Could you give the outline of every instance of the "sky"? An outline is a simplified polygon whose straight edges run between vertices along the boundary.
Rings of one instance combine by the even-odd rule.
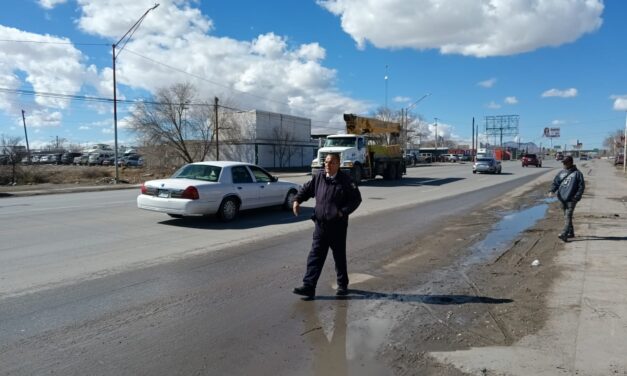
[[[31,149],[62,140],[77,145],[114,142],[113,111],[112,47],[156,2],[126,46],[117,48],[116,75],[118,98],[118,144],[135,145],[135,136],[127,128],[132,101],[150,98],[159,89],[178,83],[192,83],[202,99],[220,98],[221,103],[243,110],[258,109],[312,118],[312,133],[335,133],[343,129],[342,113],[372,114],[379,108],[408,109],[427,123],[433,139],[435,130],[444,138],[470,144],[473,119],[483,133],[486,116],[519,115],[518,135],[505,136],[503,141],[532,142],[545,146],[558,145],[569,148],[579,140],[585,149],[602,148],[603,139],[626,125],[627,97],[626,1],[619,0],[297,0],[232,0],[226,1],[160,0],[3,0],[0,16],[0,135],[24,138],[24,119]],[[544,128],[560,128],[560,138],[543,138]]]

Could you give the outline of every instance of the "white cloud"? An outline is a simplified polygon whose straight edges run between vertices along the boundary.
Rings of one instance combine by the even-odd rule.
[[[551,125],[561,125],[565,124],[565,121],[563,120],[556,120],[558,119],[551,121]]]
[[[494,86],[497,80],[496,78],[490,78],[490,79],[478,82],[477,85],[486,88],[490,88]]]
[[[499,104],[493,101],[490,102],[490,103],[486,105],[487,108],[494,109],[500,109],[502,106]]]
[[[410,97],[399,96],[395,96],[392,100],[397,103],[408,103],[412,100],[411,99]]]
[[[222,102],[244,109],[255,108],[293,114],[312,118],[314,131],[321,131],[326,128],[340,128],[342,123],[341,114],[348,111],[359,113],[367,112],[370,104],[349,98],[338,91],[336,85],[336,71],[324,66],[322,62],[326,55],[325,49],[316,42],[294,46],[288,45],[287,38],[273,33],[262,34],[249,41],[222,37],[212,36],[213,22],[196,9],[190,8],[195,2],[164,0],[161,5],[149,14],[125,49],[118,55],[116,71],[119,92],[123,95],[125,86],[153,92],[162,87],[181,82],[191,82],[195,84],[201,98],[212,98],[217,95]],[[84,31],[118,41],[122,30],[126,30],[146,10],[145,6],[123,0],[111,0],[107,2],[95,2],[79,0],[81,16],[77,23]],[[112,91],[111,70],[105,67],[92,84],[103,95],[110,96]]]
[[[570,88],[565,90],[561,90],[553,88],[542,93],[541,97],[554,97],[569,98],[577,96],[578,92],[576,88]]]
[[[518,102],[517,98],[514,96],[509,96],[505,98],[504,101],[507,104],[511,104],[509,105],[517,104]]]
[[[419,0],[318,0],[318,4],[341,18],[341,26],[356,42],[359,48],[365,48],[367,41],[378,48],[390,48],[437,49],[444,54],[457,54],[480,57],[509,55],[532,51],[539,48],[572,42],[584,34],[596,31],[602,24],[601,14],[604,8],[602,0],[571,0],[499,1]]]
[[[610,98],[614,100],[613,107],[614,110],[621,111],[627,111],[627,95],[612,95]]]
[[[55,7],[56,5],[65,3],[68,1],[66,0],[38,0],[39,5],[44,8],[47,9],[51,9]]]
[[[125,91],[132,88],[135,96],[143,91],[153,93],[158,89],[175,83],[192,82],[197,88],[202,99],[218,96],[223,104],[228,103],[243,109],[255,108],[293,114],[312,118],[314,132],[333,132],[343,127],[342,112],[365,113],[372,107],[368,102],[355,100],[339,92],[336,85],[336,71],[322,65],[327,51],[316,42],[288,46],[287,38],[270,33],[262,34],[251,40],[239,40],[211,35],[214,22],[194,7],[198,2],[191,0],[162,0],[159,7],[149,13],[127,46],[119,53],[116,63],[118,98],[125,99]],[[19,89],[30,86],[36,91],[68,94],[73,95],[96,91],[98,96],[112,97],[112,69],[107,66],[99,68],[86,64],[88,57],[72,45],[68,38],[37,34],[0,26],[0,39],[41,41],[54,43],[14,43],[0,42],[0,79],[4,88]],[[92,1],[77,0],[79,16],[75,22],[82,31],[116,42],[152,4],[123,0]],[[37,107],[28,110],[56,112],[59,116],[70,104],[68,100],[48,97],[35,97]],[[9,113],[19,113],[20,107],[14,94],[0,93],[0,109]],[[100,113],[111,111],[99,104],[89,104]],[[41,6],[55,6],[59,1],[40,1]],[[52,124],[41,119],[40,124]],[[123,127],[124,121],[120,119],[119,126]]]

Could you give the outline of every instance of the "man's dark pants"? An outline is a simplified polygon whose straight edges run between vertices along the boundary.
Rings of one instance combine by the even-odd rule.
[[[303,281],[304,285],[315,288],[321,273],[330,247],[332,250],[337,276],[337,282],[339,287],[347,287],[349,282],[348,277],[346,255],[346,240],[348,220],[328,221],[330,222],[314,220],[315,226],[312,245],[307,261],[307,270]]]
[[[564,226],[562,234],[567,235],[574,235],[574,231],[573,224],[572,220],[575,207],[577,202],[561,202],[562,207],[564,215]]]

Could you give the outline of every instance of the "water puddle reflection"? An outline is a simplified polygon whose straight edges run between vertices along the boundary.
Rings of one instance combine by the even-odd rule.
[[[490,233],[482,240],[472,246],[470,250],[471,255],[463,262],[463,266],[467,266],[488,260],[495,256],[511,244],[515,237],[532,226],[541,219],[545,217],[549,204],[557,200],[554,198],[546,198],[541,200],[539,204],[529,207],[519,211],[506,212],[502,219],[494,225]]]

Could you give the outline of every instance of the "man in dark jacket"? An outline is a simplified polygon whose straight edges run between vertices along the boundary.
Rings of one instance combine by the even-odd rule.
[[[585,189],[585,183],[583,174],[577,168],[573,163],[573,158],[567,155],[563,160],[564,169],[559,172],[554,179],[551,188],[550,193],[557,193],[557,197],[561,203],[564,214],[564,227],[562,231],[558,236],[562,241],[567,242],[569,238],[574,238],[574,230],[572,220],[574,210],[576,205],[581,199]]]
[[[293,212],[298,217],[300,209],[300,204],[310,198],[315,197],[316,202],[312,218],[315,224],[312,246],[307,261],[307,270],[303,279],[303,285],[294,289],[293,293],[311,298],[315,295],[315,289],[330,247],[334,258],[338,286],[336,295],[347,295],[349,282],[347,269],[346,252],[346,239],[349,215],[356,210],[362,201],[358,186],[350,179],[350,176],[339,170],[340,158],[338,154],[328,154],[325,159],[325,170],[317,174],[299,190],[293,205]]]

